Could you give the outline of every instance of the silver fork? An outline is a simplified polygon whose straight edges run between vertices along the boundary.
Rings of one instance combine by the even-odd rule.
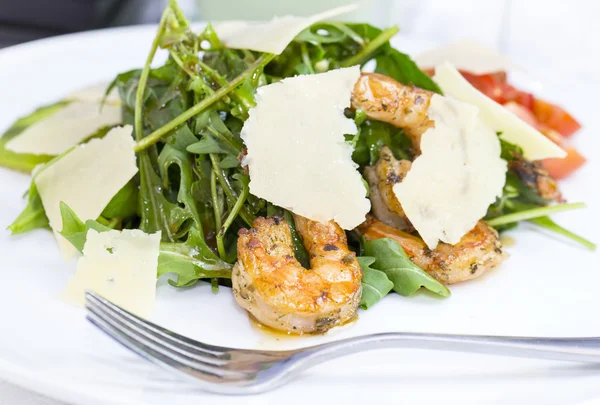
[[[114,339],[141,356],[160,366],[197,382],[206,391],[225,394],[254,394],[270,390],[288,381],[291,377],[308,368],[335,358],[363,351],[386,348],[412,348],[442,350],[593,363],[600,364],[600,337],[569,338],[504,337],[414,333],[387,333],[362,336],[296,350],[282,351],[268,351],[236,349],[205,344],[182,336],[135,316],[105,299],[91,292],[86,292],[86,305],[89,320]]]

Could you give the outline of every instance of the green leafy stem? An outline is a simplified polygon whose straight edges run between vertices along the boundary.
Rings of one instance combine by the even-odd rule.
[[[553,214],[578,209],[585,208],[586,204],[582,202],[571,203],[542,207],[534,208],[505,215],[491,219],[486,222],[490,225],[495,227],[508,224],[547,216]]]
[[[358,53],[341,62],[339,66],[346,67],[352,66],[364,63],[374,52],[390,40],[394,36],[399,32],[399,28],[396,26],[394,26],[385,30],[371,41],[365,45],[363,49]]]
[[[216,102],[226,96],[257,70],[263,67],[271,61],[275,55],[271,54],[263,54],[242,73],[222,87],[218,89],[215,93],[196,104],[166,124],[142,139],[139,139],[134,149],[137,152],[141,151],[158,142],[171,131],[191,118],[200,113]],[[140,88],[142,85],[142,76],[140,79]],[[141,121],[141,109],[140,111],[140,123]],[[140,110],[141,108],[141,97],[140,99]],[[138,126],[136,118],[136,127]]]

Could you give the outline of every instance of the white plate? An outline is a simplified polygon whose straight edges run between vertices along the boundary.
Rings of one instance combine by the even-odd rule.
[[[75,264],[62,262],[50,232],[38,231],[14,238],[4,231],[0,235],[1,280],[0,295],[0,377],[44,394],[81,405],[239,403],[305,403],[312,400],[327,403],[364,403],[385,398],[382,402],[482,404],[570,404],[600,395],[600,368],[585,365],[413,350],[380,351],[341,359],[310,370],[288,386],[269,394],[245,398],[208,395],[147,363],[106,337],[85,321],[83,312],[56,300]],[[600,274],[599,255],[524,226],[512,234],[517,244],[509,249],[511,257],[502,267],[477,280],[452,287],[452,298],[443,300],[420,294],[408,299],[393,294],[368,311],[361,311],[358,321],[326,336],[277,340],[254,329],[225,287],[215,296],[205,283],[181,292],[163,284],[158,287],[158,308],[153,319],[166,327],[204,342],[236,347],[265,349],[288,348],[362,334],[389,331],[408,331],[537,336],[600,336],[600,318],[597,314]],[[110,79],[117,73],[142,65],[155,29],[149,26],[93,32],[49,39],[0,51],[0,129],[8,126],[15,118],[87,84]],[[575,112],[587,129],[577,135],[577,142],[592,162],[562,185],[570,201],[587,200],[591,209],[557,216],[557,220],[584,235],[597,239],[599,222],[597,180],[600,176],[598,124],[592,89],[565,84],[563,91],[555,86],[549,94]],[[6,227],[24,206],[21,195],[27,188],[30,177],[0,169],[0,226]],[[402,39],[405,49],[416,50],[420,44]]]

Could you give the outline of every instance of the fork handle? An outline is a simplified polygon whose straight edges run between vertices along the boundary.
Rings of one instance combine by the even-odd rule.
[[[600,363],[600,337],[572,338],[509,337],[441,334],[411,333],[385,333],[357,337],[317,346],[294,355],[302,358],[303,368],[331,359],[369,350],[388,348],[411,348],[453,351],[551,360]]]

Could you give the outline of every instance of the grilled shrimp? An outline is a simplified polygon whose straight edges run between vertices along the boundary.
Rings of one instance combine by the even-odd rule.
[[[376,217],[387,224],[402,230],[410,232],[414,230],[393,190],[394,185],[402,181],[411,167],[411,162],[407,160],[397,161],[389,147],[385,146],[381,149],[379,158],[374,166],[366,167],[364,171],[364,175],[369,185],[370,192],[369,197],[371,201],[372,211]]]
[[[543,167],[540,162],[534,162],[526,160],[523,156],[513,151],[512,156],[515,159],[509,162],[509,168],[516,173],[523,182],[532,189],[536,190],[539,196],[544,199],[550,201],[555,201],[560,202],[564,201],[556,181]]]
[[[237,248],[238,260],[234,267],[232,276],[233,292],[237,303],[249,312],[260,322],[275,329],[293,333],[322,333],[353,318],[360,303],[362,271],[355,254],[348,249],[345,232],[334,222],[320,223],[295,215],[295,224],[309,254],[311,269],[304,269],[294,256],[291,233],[288,224],[278,217],[260,218],[255,220],[251,230],[243,229],[239,232]]]
[[[413,148],[417,155],[420,151],[420,140],[423,133],[433,125],[433,121],[429,119],[427,113],[433,93],[411,86],[404,85],[387,76],[374,73],[362,73],[353,90],[352,97],[352,107],[363,110],[369,118],[389,123],[397,127],[404,129],[406,134],[411,138]]]
[[[439,243],[435,250],[430,250],[421,238],[399,230],[370,216],[365,223],[360,226],[359,230],[367,240],[389,238],[398,242],[413,262],[439,281],[445,284],[452,284],[480,276],[501,263],[506,256],[502,249],[497,231],[490,227],[482,220],[454,246],[444,243]]]

